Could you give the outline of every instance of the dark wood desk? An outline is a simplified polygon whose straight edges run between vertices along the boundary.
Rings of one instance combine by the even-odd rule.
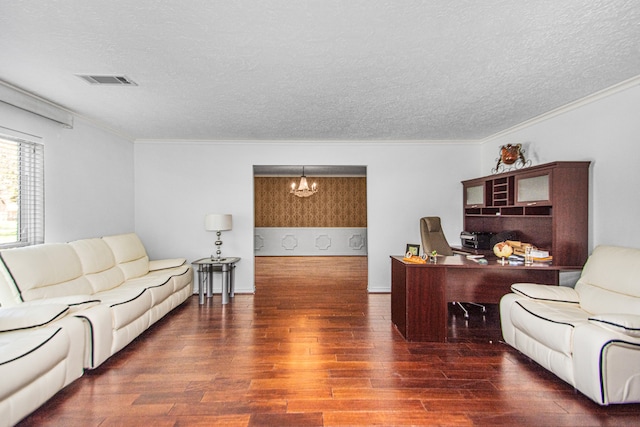
[[[556,285],[560,283],[559,271],[576,271],[578,267],[549,266],[545,265],[523,266],[502,265],[494,258],[488,258],[489,265],[481,265],[460,255],[445,257],[438,257],[437,263],[417,264],[407,263],[402,260],[402,256],[391,256],[392,268],[391,304],[392,321],[407,341],[443,342],[447,341],[448,302],[465,301],[484,303],[498,303],[501,297],[510,292],[510,285],[517,282],[529,282]]]

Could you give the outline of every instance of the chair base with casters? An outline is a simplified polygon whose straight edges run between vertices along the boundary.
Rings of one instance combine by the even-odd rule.
[[[463,310],[465,319],[469,319],[469,313],[467,309],[464,306],[462,302],[455,301],[453,304],[458,306]],[[486,313],[486,308],[484,305],[472,302],[465,302],[463,303],[468,304],[476,306],[481,308],[482,313]]]

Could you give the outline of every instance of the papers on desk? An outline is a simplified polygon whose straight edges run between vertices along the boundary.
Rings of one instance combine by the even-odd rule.
[[[509,265],[525,265],[524,260],[525,260],[524,256],[514,254],[507,258]],[[537,257],[533,256],[533,265],[551,265],[553,258],[552,256],[542,257]]]
[[[488,262],[484,257],[484,255],[467,255],[466,258],[479,264],[483,265],[487,265],[489,263]]]
[[[514,254],[506,258],[505,266],[508,262],[508,265],[517,266],[524,266],[525,264],[524,256]],[[544,258],[533,257],[534,264],[539,266],[546,265],[550,265],[552,262],[552,255]],[[466,255],[466,258],[479,264],[485,265],[489,263],[484,257],[484,255]]]
[[[512,255],[507,258],[509,265],[523,265],[525,264],[524,259],[525,258],[518,255]]]

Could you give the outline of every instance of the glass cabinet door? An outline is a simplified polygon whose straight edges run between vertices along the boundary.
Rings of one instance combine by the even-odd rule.
[[[484,189],[485,187],[483,183],[481,184],[473,185],[465,187],[465,207],[483,207],[485,203],[485,199],[484,198],[485,194]]]
[[[528,206],[540,203],[551,203],[551,191],[550,187],[551,181],[550,176],[552,171],[544,171],[546,172],[533,174],[516,176],[516,204]]]

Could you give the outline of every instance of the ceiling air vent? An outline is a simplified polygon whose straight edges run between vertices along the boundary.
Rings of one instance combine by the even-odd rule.
[[[91,84],[98,85],[118,85],[137,86],[137,84],[133,81],[127,77],[122,75],[82,75],[78,74],[77,76],[87,82]]]

